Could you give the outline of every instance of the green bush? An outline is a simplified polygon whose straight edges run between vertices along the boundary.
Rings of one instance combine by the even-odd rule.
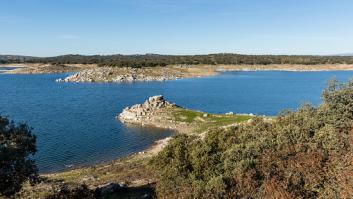
[[[352,142],[353,110],[353,81],[343,84],[332,81],[323,92],[323,103],[319,106],[304,105],[296,111],[283,111],[272,123],[260,118],[254,118],[251,123],[244,124],[227,130],[215,130],[208,133],[204,139],[192,136],[182,135],[176,136],[164,150],[152,160],[152,167],[156,172],[157,184],[156,188],[158,196],[162,198],[310,198],[353,198],[353,184],[351,173],[353,166],[351,162],[353,158]]]
[[[91,190],[86,186],[88,185],[74,185],[76,186],[66,184],[62,184],[55,193],[52,194],[46,197],[46,199],[94,199],[96,198],[93,190]]]
[[[9,196],[13,195],[21,189],[23,183],[28,180],[32,183],[36,182],[38,178],[37,172],[37,168],[33,159],[33,155],[36,153],[36,137],[32,133],[29,127],[25,124],[21,124],[15,125],[11,120],[10,122],[8,118],[0,116],[0,195]]]

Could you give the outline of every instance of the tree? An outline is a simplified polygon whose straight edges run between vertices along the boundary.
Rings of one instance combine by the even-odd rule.
[[[22,123],[17,125],[6,117],[0,116],[0,195],[9,196],[13,195],[21,189],[23,183],[28,180],[33,184],[38,178],[37,169],[33,156],[36,152],[36,137],[31,131],[27,124]]]

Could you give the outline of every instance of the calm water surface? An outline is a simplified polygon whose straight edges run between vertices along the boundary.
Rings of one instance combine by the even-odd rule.
[[[57,171],[72,165],[85,165],[113,159],[145,149],[157,140],[172,135],[172,131],[159,129],[137,128],[127,128],[114,118],[124,107],[143,102],[149,96],[163,94],[166,99],[188,108],[215,113],[223,113],[231,111],[238,113],[251,113],[265,115],[274,115],[283,109],[295,109],[301,104],[307,102],[317,104],[321,101],[320,94],[326,84],[326,80],[336,77],[339,81],[345,81],[353,77],[353,71],[309,72],[299,72],[259,71],[257,72],[229,72],[213,77],[160,82],[125,84],[79,83],[56,83],[55,79],[67,76],[66,74],[18,75],[0,74],[0,114],[9,116],[17,122],[22,121],[28,122],[37,136],[38,151],[36,158],[41,172]]]

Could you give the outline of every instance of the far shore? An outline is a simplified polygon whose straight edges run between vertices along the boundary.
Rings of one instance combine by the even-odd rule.
[[[88,64],[89,65],[79,64],[73,64],[55,65],[49,64],[33,63],[29,63],[21,64],[14,63],[10,64],[0,64],[0,68],[5,67],[12,67],[16,69],[5,71],[4,74],[37,74],[58,73],[77,72],[90,68],[98,67],[96,65],[92,65]]]
[[[353,64],[328,64],[308,65],[286,64],[255,65],[218,65],[172,65],[164,67],[145,67],[140,70],[153,71],[152,77],[171,76],[169,79],[174,78],[176,79],[181,78],[203,77],[216,75],[221,72],[232,71],[299,71],[307,72],[312,71],[349,71],[353,70]],[[98,71],[102,68],[112,68],[110,67],[99,67],[95,64],[69,64],[57,65],[34,63],[18,64],[14,63],[12,64],[0,64],[0,67],[13,67],[17,69],[4,72],[7,74],[31,74],[54,73],[79,72],[96,69]],[[131,70],[122,70],[125,68],[113,68],[113,75],[126,75],[131,74]],[[97,80],[97,82],[110,79],[107,78],[101,80]],[[93,73],[92,76],[97,75]]]

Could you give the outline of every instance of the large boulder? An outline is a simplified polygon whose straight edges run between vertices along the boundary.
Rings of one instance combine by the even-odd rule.
[[[157,95],[155,96],[150,97],[142,104],[137,104],[133,106],[129,107],[127,107],[116,117],[123,122],[132,123],[138,123],[142,122],[146,119],[150,118],[150,116],[153,116],[156,111],[160,109],[162,109],[168,107],[177,106],[165,100],[164,99],[162,95]]]
[[[109,183],[97,187],[95,191],[97,198],[99,198],[105,195],[110,194],[117,193],[126,190],[127,186],[122,184],[116,183]]]

